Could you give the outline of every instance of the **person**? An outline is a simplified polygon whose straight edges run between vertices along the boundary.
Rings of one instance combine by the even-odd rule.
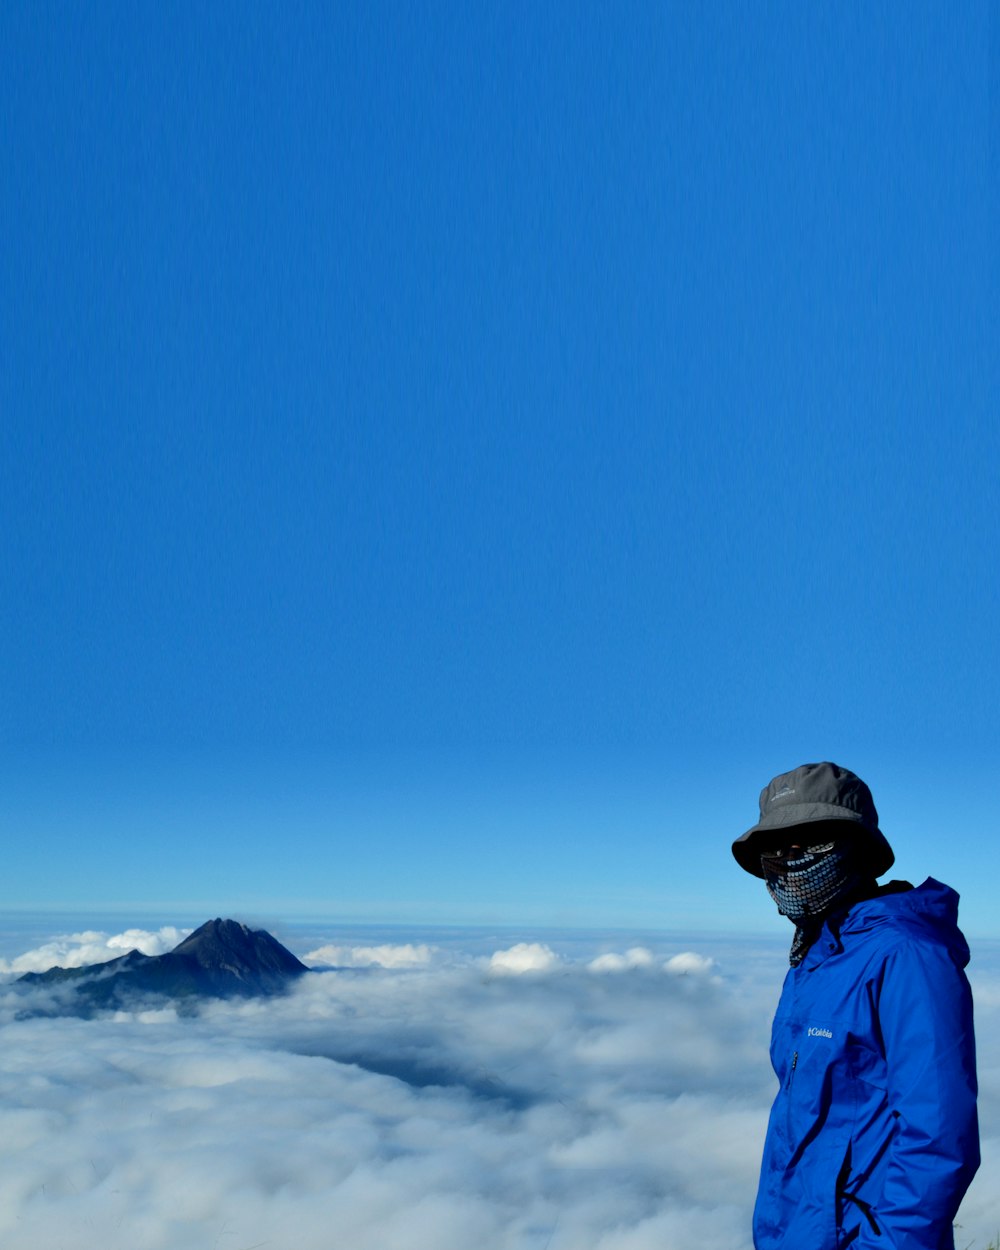
[[[971,991],[964,972],[970,950],[957,924],[957,893],[931,877],[917,888],[901,880],[879,887],[876,881],[895,862],[867,785],[847,769],[825,762],[805,765],[775,777],[760,794],[760,821],[733,843],[733,854],[743,870],[762,880],[779,911],[795,924],[788,971],[772,1029],[771,1060],[780,1085],[769,1118],[753,1221],[754,1246],[762,1250],[954,1250],[953,1220],[979,1164],[976,1073]]]

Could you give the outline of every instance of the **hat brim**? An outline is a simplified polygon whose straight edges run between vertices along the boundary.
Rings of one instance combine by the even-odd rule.
[[[866,824],[860,815],[838,805],[822,803],[787,804],[770,814],[732,843],[732,852],[740,867],[750,874],[762,879],[763,873],[760,862],[760,850],[772,841],[775,831],[785,831],[791,827],[819,822],[839,821],[851,826],[855,839],[864,849],[871,874],[878,878],[894,864],[894,853],[880,829]]]

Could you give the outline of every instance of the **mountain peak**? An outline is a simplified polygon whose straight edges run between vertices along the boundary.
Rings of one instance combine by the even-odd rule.
[[[281,975],[296,975],[308,969],[266,930],[253,930],[243,923],[230,919],[215,918],[203,924],[180,943],[170,954],[190,960],[204,969],[223,968],[239,977],[246,973],[275,973]]]

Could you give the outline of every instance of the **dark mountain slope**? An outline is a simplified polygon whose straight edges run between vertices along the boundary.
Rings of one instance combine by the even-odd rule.
[[[53,990],[43,1014],[89,1015],[98,1010],[133,1008],[146,1000],[168,998],[189,1002],[203,997],[246,997],[284,993],[291,981],[309,969],[265,930],[253,930],[234,920],[215,919],[205,923],[171,951],[161,956],[147,956],[136,950],[109,962],[70,969],[56,967],[41,973],[29,973],[19,978],[18,985]]]

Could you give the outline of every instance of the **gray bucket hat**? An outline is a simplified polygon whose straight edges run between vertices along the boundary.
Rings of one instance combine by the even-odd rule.
[[[735,841],[731,850],[744,871],[763,878],[759,855],[774,838],[776,831],[783,833],[793,826],[840,820],[852,823],[854,840],[866,853],[868,870],[876,877],[887,871],[894,863],[894,853],[878,826],[878,816],[869,787],[851,771],[829,762],[804,765],[774,778],[760,794],[760,821]]]

